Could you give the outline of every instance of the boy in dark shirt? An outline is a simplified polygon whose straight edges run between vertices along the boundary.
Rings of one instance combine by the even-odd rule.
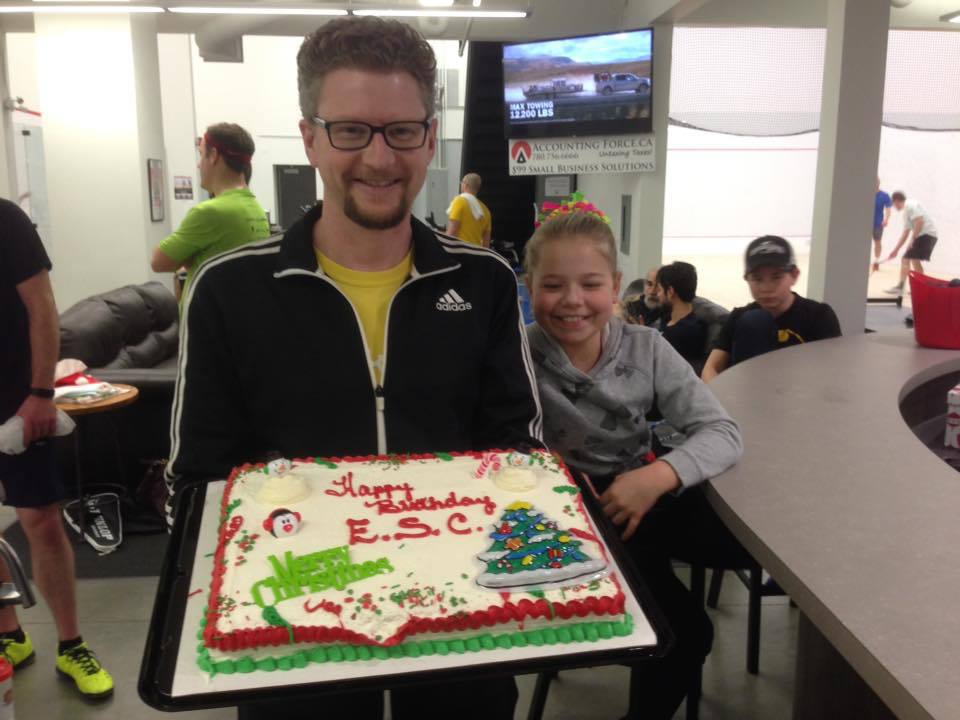
[[[792,247],[784,238],[776,236],[764,236],[754,240],[748,245],[745,256],[745,277],[755,302],[732,312],[707,360],[702,376],[708,382],[731,365],[782,347],[840,336],[841,332],[837,317],[829,305],[801,297],[791,290],[799,276]]]
[[[697,275],[695,267],[689,263],[677,261],[659,268],[656,278],[657,298],[664,312],[659,324],[663,336],[680,355],[696,368],[702,363],[705,352],[706,326],[693,312],[693,301],[696,294],[697,282]]]

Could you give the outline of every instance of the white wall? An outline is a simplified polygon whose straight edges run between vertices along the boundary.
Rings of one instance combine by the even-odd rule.
[[[621,220],[621,204],[623,195],[630,195],[632,199],[632,211],[630,235],[635,249],[641,230],[641,225],[646,221],[641,211],[642,178],[637,174],[599,174],[579,175],[577,181],[578,189],[584,196],[607,214],[619,249],[623,231]],[[618,266],[629,281],[635,273],[630,257],[618,252]]]
[[[13,98],[19,97],[23,99],[23,108],[39,111],[40,103],[37,76],[36,49],[36,36],[32,33],[6,33],[5,38],[9,96]],[[42,237],[47,234],[48,225],[46,208],[40,208],[40,218],[33,210],[30,197],[26,195],[35,189],[45,195],[45,188],[30,188],[22,131],[42,127],[42,118],[23,112],[15,112],[10,115],[13,138],[8,140],[13,155],[6,160],[12,167],[13,184],[4,196],[19,202],[21,207],[32,216],[34,222],[43,224],[39,229]]]
[[[37,77],[36,38],[35,33],[6,33],[7,56],[10,96],[23,98],[25,106],[32,109],[38,109],[40,105],[39,90]]]
[[[200,191],[197,165],[196,140],[197,136],[194,107],[192,56],[190,49],[190,35],[163,34],[158,36],[158,47],[162,104],[163,135],[165,144],[167,177],[167,194],[171,228],[177,228],[189,209],[198,201]],[[174,176],[185,176],[193,179],[193,199],[175,199],[173,191]]]
[[[163,163],[164,191],[172,181],[171,169],[165,158],[165,146],[156,26],[156,18],[151,15],[131,15],[130,20],[130,37],[134,74],[134,87],[137,122],[137,137],[139,177],[138,187],[147,199],[146,210],[141,216],[142,230],[143,268],[146,278],[170,282],[169,274],[155,274],[150,267],[150,260],[153,250],[169,233],[172,226],[170,212],[172,195],[168,192],[164,193],[163,219],[155,222],[150,215],[150,201],[147,195],[148,181],[147,159],[159,159]]]
[[[791,240],[800,255],[809,251],[818,140],[818,133],[778,138],[749,138],[670,127],[664,235],[664,253],[670,255],[739,255],[751,239],[763,234],[779,234]],[[960,195],[955,191],[960,184],[960,133],[930,133],[883,128],[881,140],[879,174],[886,192],[901,189],[920,200],[933,216],[941,238],[928,269],[933,273],[951,277],[960,275]],[[891,250],[902,227],[902,220],[895,210],[884,237],[884,249]],[[870,245],[868,233],[863,244]]]
[[[300,117],[297,92],[296,57],[302,38],[249,36],[244,38],[244,63],[212,63],[203,61],[199,56],[195,42],[190,41],[196,114],[196,135],[200,135],[208,125],[220,122],[236,122],[250,132],[256,144],[250,188],[274,221],[277,217],[272,166],[276,164],[308,165],[297,124]],[[319,193],[322,185],[318,176],[317,183]]]
[[[778,138],[743,137],[700,131],[679,127],[670,127],[669,139],[666,199],[664,213],[664,251],[671,255],[740,254],[751,239],[764,234],[778,234],[790,239],[799,254],[809,251],[818,141],[816,133]]]
[[[53,283],[59,308],[63,309],[85,296],[149,278],[147,244],[164,232],[167,222],[156,228],[148,226],[150,205],[146,180],[146,157],[163,157],[158,130],[151,125],[160,121],[158,106],[147,99],[150,92],[159,94],[158,77],[151,75],[150,46],[142,42],[150,29],[133,25],[129,16],[113,15],[96,16],[40,15],[35,18],[39,106],[43,113],[43,130],[51,229],[45,241],[54,263]],[[153,118],[139,119],[139,109],[155,114]],[[146,133],[141,146],[140,132]]]

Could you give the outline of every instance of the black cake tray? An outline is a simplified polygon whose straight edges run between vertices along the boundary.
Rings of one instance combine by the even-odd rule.
[[[151,707],[165,711],[182,711],[234,706],[265,700],[301,699],[326,694],[384,689],[497,676],[529,674],[567,669],[658,660],[673,646],[673,634],[642,579],[635,571],[615,530],[606,519],[590,489],[581,487],[585,505],[618,566],[621,578],[636,599],[657,637],[657,645],[611,649],[591,649],[506,662],[470,663],[461,668],[431,669],[323,682],[283,684],[283,673],[273,673],[274,685],[237,691],[216,691],[174,696],[172,692],[181,640],[192,645],[197,644],[197,628],[183,628],[206,494],[206,485],[185,487],[162,567],[138,681],[139,696]]]

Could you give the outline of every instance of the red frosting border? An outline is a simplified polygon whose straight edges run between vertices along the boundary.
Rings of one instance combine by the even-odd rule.
[[[510,600],[465,614],[434,618],[412,618],[385,641],[377,641],[365,635],[336,626],[293,626],[292,630],[285,627],[265,626],[223,633],[218,630],[217,623],[220,616],[217,607],[226,567],[224,557],[230,538],[226,521],[234,481],[241,473],[262,468],[266,463],[247,463],[234,469],[228,478],[221,504],[217,546],[214,555],[214,564],[203,636],[204,646],[225,651],[233,651],[291,644],[347,642],[357,644],[391,646],[399,644],[410,635],[470,630],[533,618],[556,616],[563,619],[593,615],[615,615],[624,613],[625,597],[616,575],[610,576],[618,589],[616,595],[549,603],[544,598],[534,601],[524,598],[515,603]],[[364,463],[401,457],[413,460],[438,459],[435,453],[405,453],[401,454],[319,458],[334,463]],[[508,453],[514,450],[492,449],[486,451],[448,452],[448,456],[481,458],[488,453]],[[568,468],[560,456],[552,453],[568,481],[576,485]],[[295,458],[292,462],[315,463],[318,458]],[[577,496],[578,510],[586,517],[582,496]],[[605,545],[599,543],[605,558],[609,562]]]

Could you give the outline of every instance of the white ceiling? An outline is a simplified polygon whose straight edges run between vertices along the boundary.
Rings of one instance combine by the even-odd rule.
[[[440,39],[519,40],[589,33],[650,24],[656,21],[703,25],[749,25],[813,27],[825,25],[827,0],[482,0],[481,9],[528,10],[531,14],[528,19],[512,20],[413,19],[409,21],[428,37]],[[166,33],[190,33],[221,38],[245,34],[302,36],[325,21],[324,17],[229,16],[164,13],[156,16],[158,31]],[[381,7],[419,8],[417,0],[350,0],[318,2],[314,0],[131,0],[131,4],[168,6],[191,5],[372,8]],[[960,30],[960,25],[939,21],[942,15],[960,10],[960,0],[913,0],[906,8],[891,10],[891,27]],[[30,32],[32,28],[32,15],[0,15],[0,28],[9,31]],[[29,0],[0,0],[0,5],[21,5]],[[470,8],[470,0],[456,0],[456,7]]]

